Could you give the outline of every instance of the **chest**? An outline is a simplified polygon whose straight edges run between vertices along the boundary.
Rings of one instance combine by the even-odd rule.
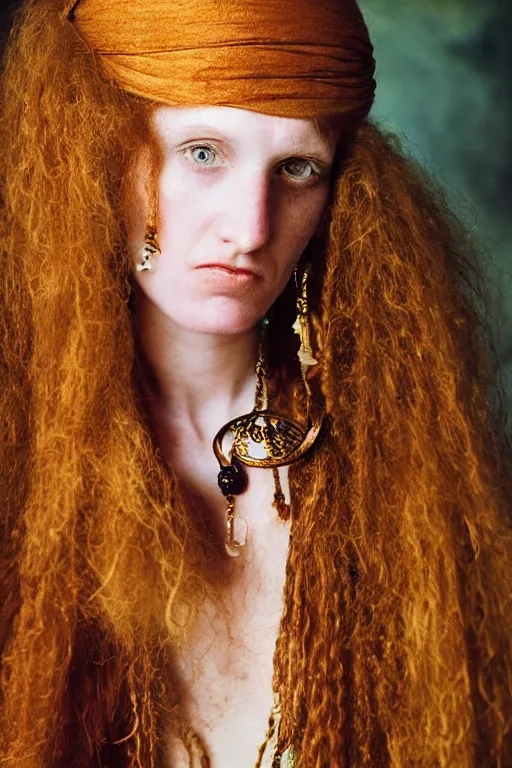
[[[274,486],[271,470],[249,470],[248,490],[237,498],[236,513],[248,522],[247,547],[237,559],[226,556],[217,563],[217,567],[225,568],[225,577],[217,580],[218,586],[207,599],[202,613],[186,646],[181,649],[177,662],[182,715],[200,737],[211,760],[211,768],[254,768],[260,746],[265,739],[273,701],[272,682],[274,650],[283,607],[283,595],[290,529],[289,524],[281,521],[272,505]],[[189,768],[188,752],[176,734],[169,732],[166,742],[168,768]],[[289,499],[286,469],[281,467],[280,473],[285,497]],[[211,515],[225,516],[222,496],[220,506]]]

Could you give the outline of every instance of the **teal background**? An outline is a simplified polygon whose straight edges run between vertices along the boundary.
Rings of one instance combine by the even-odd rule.
[[[372,116],[381,126],[400,133],[405,148],[446,190],[453,208],[464,221],[477,245],[485,272],[490,300],[491,321],[507,398],[508,432],[512,433],[512,231],[510,196],[512,174],[512,1],[495,0],[359,0],[370,31],[377,63],[377,94]]]

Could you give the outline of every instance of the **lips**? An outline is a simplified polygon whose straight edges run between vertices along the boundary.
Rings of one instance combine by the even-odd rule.
[[[237,268],[230,265],[219,263],[213,263],[209,264],[204,264],[195,268],[199,269],[212,268],[226,271],[228,273],[236,275],[245,275],[249,276],[258,277],[254,271],[250,270]]]

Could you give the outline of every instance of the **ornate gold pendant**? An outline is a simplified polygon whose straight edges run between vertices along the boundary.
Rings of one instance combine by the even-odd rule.
[[[305,427],[292,420],[266,410],[260,411],[256,410],[232,420],[222,427],[214,439],[213,449],[221,467],[231,466],[233,457],[243,464],[249,466],[266,468],[286,466],[300,459],[312,445],[318,436],[323,420],[323,413],[314,407]],[[224,452],[223,444],[228,432],[234,436],[229,458]]]
[[[256,410],[232,420],[222,427],[214,439],[213,448],[220,467],[218,478],[218,484],[227,502],[227,534],[225,542],[226,553],[234,557],[239,556],[246,542],[248,526],[245,520],[235,515],[235,496],[243,492],[247,485],[247,477],[243,465],[265,468],[272,468],[276,475],[278,467],[291,464],[301,458],[313,444],[320,432],[324,414],[316,407],[309,416],[307,425],[303,426],[292,420],[266,410]],[[289,518],[289,507],[285,503],[279,482],[273,502],[280,517],[285,520]],[[229,436],[233,441],[228,449],[223,446]]]

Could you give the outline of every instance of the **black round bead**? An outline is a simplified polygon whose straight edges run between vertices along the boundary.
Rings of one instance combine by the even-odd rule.
[[[224,496],[240,494],[247,488],[247,477],[244,468],[238,462],[234,461],[228,466],[222,467],[218,474],[218,485]]]

